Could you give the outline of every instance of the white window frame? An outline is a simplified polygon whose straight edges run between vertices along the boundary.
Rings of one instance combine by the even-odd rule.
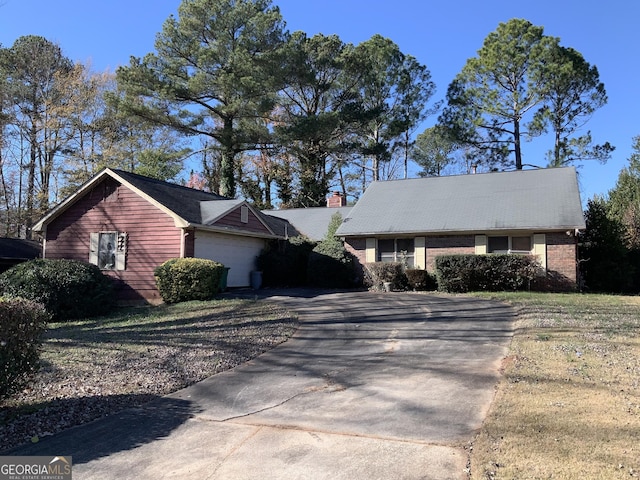
[[[489,254],[509,254],[530,255],[533,253],[534,245],[533,235],[488,235],[486,243],[486,252]],[[530,250],[514,250],[512,247],[512,241],[514,237],[524,237],[529,238]],[[491,238],[502,238],[507,237],[507,250],[502,250],[490,251],[489,246]]]
[[[378,246],[376,260],[380,262],[401,262],[406,258],[408,268],[415,268],[416,262],[416,251],[415,238],[406,238],[378,239]],[[403,257],[403,251],[398,250],[398,241],[413,241],[413,250],[410,254],[406,253]],[[380,249],[380,241],[393,241],[393,253],[385,252],[384,256]]]

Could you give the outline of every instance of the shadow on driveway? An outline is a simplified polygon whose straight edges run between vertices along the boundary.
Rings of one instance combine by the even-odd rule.
[[[85,463],[123,451],[131,450],[140,446],[169,436],[171,432],[198,413],[190,401],[164,397],[160,397],[140,407],[128,409],[93,422],[72,428],[34,444],[26,445],[4,452],[3,455],[20,456],[47,456],[51,455],[72,456],[74,465]],[[55,417],[50,420],[55,423]]]

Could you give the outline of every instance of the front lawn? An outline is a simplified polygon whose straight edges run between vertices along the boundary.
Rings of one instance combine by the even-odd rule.
[[[52,434],[74,425],[85,423],[129,407],[140,405],[154,398],[173,392],[221,371],[229,369],[259,355],[290,337],[298,326],[296,317],[276,306],[262,301],[222,299],[204,302],[188,302],[176,304],[123,309],[110,316],[88,320],[49,324],[41,354],[42,367],[34,383],[26,390],[0,404],[0,451]]]
[[[507,302],[515,306],[519,313],[509,355],[504,363],[504,374],[490,412],[474,444],[471,459],[471,479],[622,479],[637,478],[640,474],[640,297],[573,294],[504,293],[476,295]]]

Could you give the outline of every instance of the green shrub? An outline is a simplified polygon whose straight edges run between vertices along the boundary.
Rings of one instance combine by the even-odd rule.
[[[531,282],[539,275],[541,271],[539,266],[533,257],[521,255],[492,254],[490,255],[452,255],[438,256],[435,261],[437,282],[439,289],[449,292],[458,293],[473,291],[506,291],[530,288]]]
[[[288,240],[275,240],[271,241],[258,257],[256,262],[258,270],[263,271],[263,285],[267,287],[295,287],[307,285],[307,270],[310,253],[316,245],[316,243],[303,236],[292,237]]]
[[[416,291],[431,291],[437,289],[437,284],[435,276],[431,274],[426,270],[416,269],[406,269],[405,274],[407,278],[407,282],[409,289]]]
[[[384,283],[390,283],[393,290],[405,290],[407,287],[407,278],[404,271],[404,265],[400,262],[374,262],[365,264],[364,272],[365,274],[364,283],[370,290],[379,291],[384,290]]]
[[[314,248],[309,257],[308,264],[308,271],[307,276],[310,284],[320,287],[329,288],[344,288],[351,287],[354,282],[354,262],[353,257],[344,247],[341,241],[333,242],[322,241]]]
[[[336,212],[332,216],[324,239],[318,243],[309,256],[307,277],[310,284],[320,287],[329,288],[340,288],[351,287],[355,282],[354,258],[352,254],[345,249],[343,241],[335,234],[343,220],[340,213]]]
[[[49,317],[43,305],[30,300],[17,298],[5,299],[0,298],[0,401],[25,387],[39,369],[39,357],[41,342],[41,337]]]
[[[114,305],[113,280],[103,274],[97,266],[85,262],[62,259],[36,259],[15,266],[0,275],[0,294],[9,297],[22,297],[42,304],[51,315],[54,321],[82,318],[87,318],[108,313]]]
[[[154,272],[157,287],[165,303],[176,303],[191,300],[207,300],[212,298],[219,292],[220,282],[225,268],[222,264],[211,260],[196,258],[174,258],[168,260],[156,268]]]

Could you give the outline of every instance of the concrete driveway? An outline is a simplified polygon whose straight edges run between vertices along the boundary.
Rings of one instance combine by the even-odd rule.
[[[471,298],[404,293],[378,294],[363,292],[322,294],[302,291],[284,294],[273,293],[268,298],[300,313],[301,328],[290,340],[246,364],[141,407],[65,432],[11,453],[17,455],[73,455],[73,479],[279,479],[465,479],[468,457],[465,448],[483,421],[493,397],[501,360],[505,356],[512,332],[513,311],[505,305]]]

